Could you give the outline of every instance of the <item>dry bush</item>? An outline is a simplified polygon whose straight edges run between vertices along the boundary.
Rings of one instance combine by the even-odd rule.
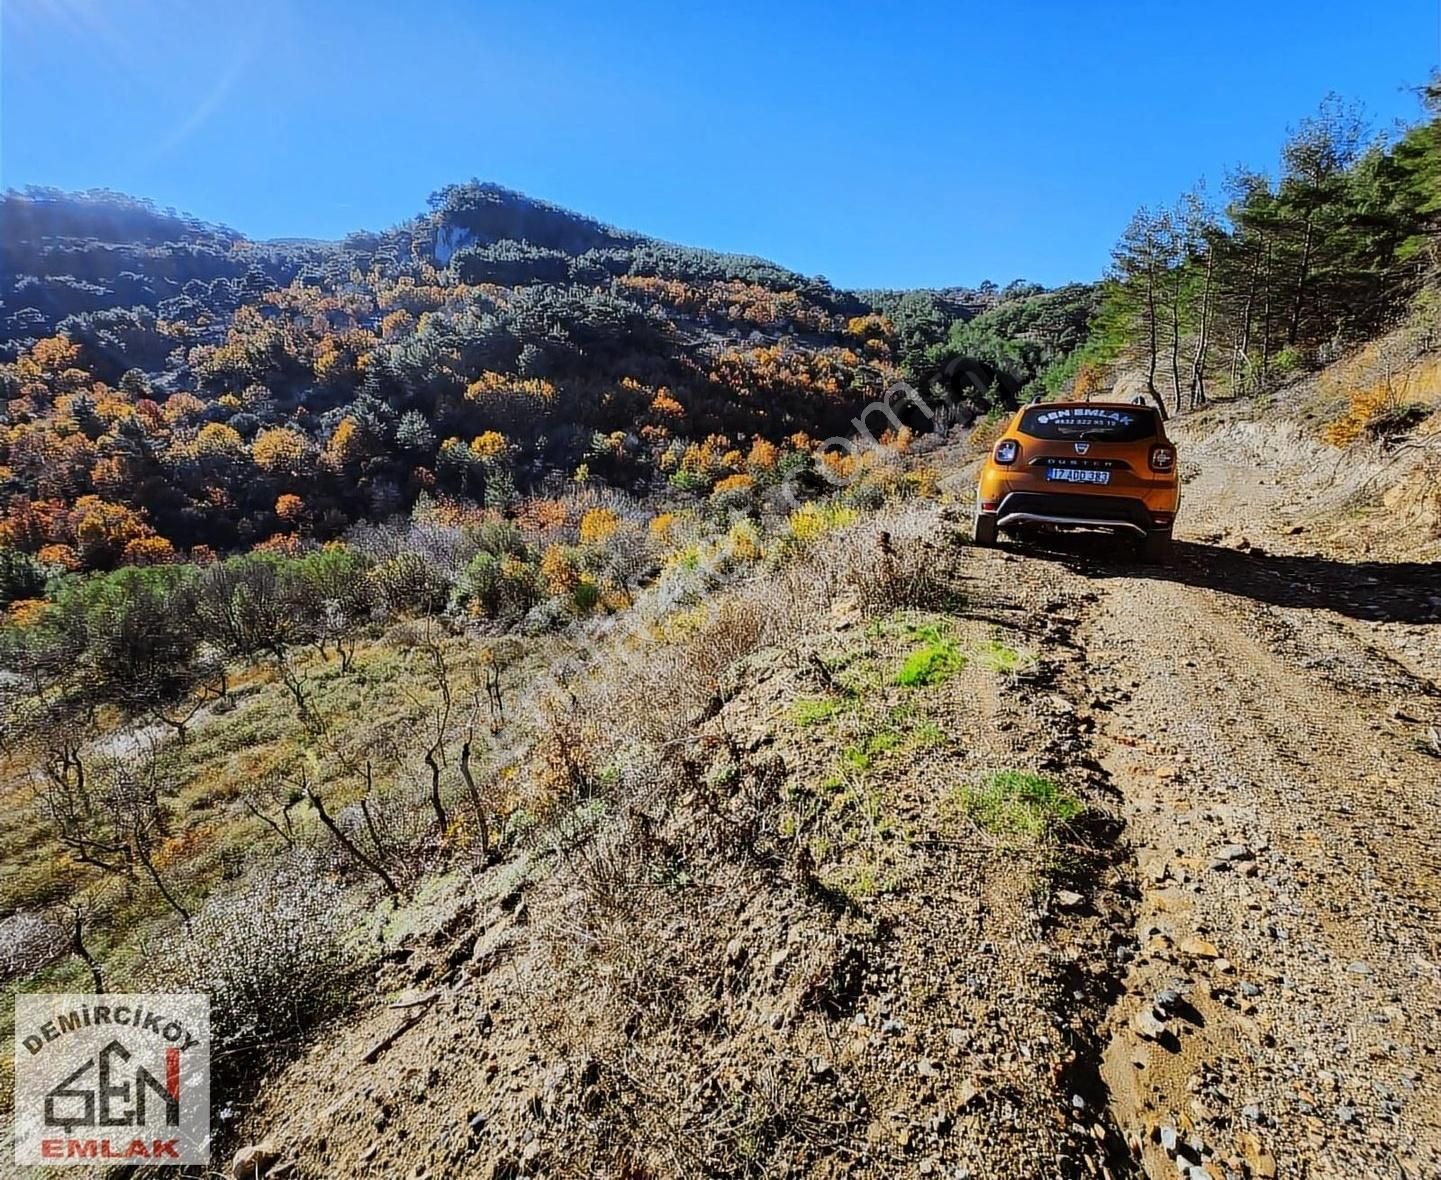
[[[572,801],[601,794],[613,799],[635,799],[626,781],[644,798],[673,790],[682,780],[674,755],[693,735],[698,721],[720,706],[728,675],[738,662],[763,648],[786,643],[828,617],[837,600],[850,599],[866,611],[935,606],[954,595],[939,548],[942,525],[934,507],[907,502],[868,519],[825,533],[812,543],[792,549],[784,560],[720,588],[655,631],[642,625],[676,598],[657,595],[639,605],[630,634],[614,632],[597,640],[592,673],[574,687],[545,701],[535,712],[534,727],[540,736],[535,769],[547,800]],[[699,585],[715,572],[702,569],[696,572]]]
[[[0,983],[5,983],[31,975],[69,952],[69,932],[63,923],[47,915],[22,912],[14,914],[0,922]]]
[[[432,815],[423,786],[398,787],[383,795],[377,793],[341,808],[334,819],[345,836],[382,864],[395,882],[403,888],[417,883],[431,866],[439,850]],[[337,872],[354,875],[360,867],[338,847],[328,846],[327,861]]]
[[[173,935],[155,954],[154,977],[146,982],[152,990],[207,993],[210,997],[213,1040],[217,1058],[229,1058],[231,1067],[240,1069],[245,1061],[299,1040],[319,1024],[343,1008],[360,964],[344,939],[350,919],[343,892],[311,855],[298,851],[236,891],[211,899],[192,921],[188,933]]]
[[[902,503],[821,539],[807,558],[788,570],[788,590],[812,611],[825,609],[840,595],[853,593],[866,613],[877,613],[902,607],[927,608],[942,606],[957,599],[956,587],[946,575],[947,562],[941,549],[946,533],[937,509],[925,503]]]

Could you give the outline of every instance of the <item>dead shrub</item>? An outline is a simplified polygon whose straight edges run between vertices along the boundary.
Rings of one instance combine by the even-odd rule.
[[[361,964],[346,941],[348,909],[343,892],[310,854],[296,853],[234,892],[213,898],[194,917],[187,932],[174,935],[155,954],[150,990],[207,993],[210,997],[213,1042],[217,1061],[226,1061],[226,1073],[247,1069],[270,1053],[293,1044],[344,1007]]]
[[[0,984],[23,978],[60,959],[69,951],[68,933],[64,925],[49,915],[21,912],[12,915],[0,922]]]

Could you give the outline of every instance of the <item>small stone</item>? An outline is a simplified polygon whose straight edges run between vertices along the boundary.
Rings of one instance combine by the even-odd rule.
[[[1165,1023],[1155,1015],[1151,1009],[1141,1009],[1132,1018],[1131,1025],[1134,1031],[1143,1039],[1158,1041],[1166,1032]]]
[[[1229,863],[1254,859],[1254,854],[1246,845],[1232,844],[1223,847],[1216,853],[1216,859]]]
[[[1158,1134],[1159,1141],[1164,1150],[1169,1154],[1175,1154],[1178,1142],[1178,1133],[1175,1127],[1163,1124],[1159,1129]]]
[[[1260,1123],[1262,1120],[1262,1114],[1259,1105],[1253,1103],[1243,1106],[1242,1111],[1242,1117],[1247,1121],[1253,1123]]]
[[[1068,890],[1058,890],[1055,895],[1056,902],[1062,909],[1077,909],[1085,900],[1081,894]]]
[[[1239,984],[1239,989],[1242,995],[1247,998],[1253,998],[1258,997],[1261,993],[1261,988],[1249,980],[1242,980]]]
[[[1192,957],[1212,960],[1220,958],[1220,951],[1213,943],[1193,935],[1182,940],[1178,949],[1184,954]]]
[[[1238,1136],[1250,1175],[1258,1180],[1274,1180],[1277,1173],[1275,1159],[1269,1152],[1265,1151],[1256,1135],[1248,1131],[1244,1131]]]
[[[1372,967],[1367,963],[1363,961],[1354,961],[1347,966],[1346,971],[1351,974],[1361,976],[1370,976],[1373,972]]]
[[[230,1172],[234,1180],[258,1180],[280,1160],[281,1152],[273,1140],[267,1139],[258,1144],[247,1145],[240,1148],[232,1159]]]

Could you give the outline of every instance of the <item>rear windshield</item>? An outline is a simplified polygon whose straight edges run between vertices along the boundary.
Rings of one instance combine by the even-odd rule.
[[[1159,432],[1156,412],[1148,407],[1086,406],[1070,406],[1050,407],[1039,405],[1024,410],[1018,429],[1031,437],[1046,440],[1081,439],[1123,442],[1140,440],[1155,436]]]

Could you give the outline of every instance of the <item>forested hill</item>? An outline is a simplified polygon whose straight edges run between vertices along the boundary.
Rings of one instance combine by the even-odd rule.
[[[201,546],[215,552],[336,537],[351,524],[404,510],[420,496],[466,498],[502,510],[546,479],[574,475],[637,489],[658,486],[702,495],[726,477],[766,481],[809,460],[810,441],[843,430],[858,408],[902,374],[920,371],[955,322],[991,309],[1057,301],[1024,284],[970,291],[852,294],[763,260],[677,246],[618,229],[491,184],[471,182],[434,193],[427,212],[384,233],[354,233],[340,242],[260,241],[114,193],[33,189],[5,194],[0,262],[0,414],[0,546],[39,554],[48,565],[82,569],[170,559]],[[1064,325],[1031,343],[1037,365],[1079,340],[1090,312],[1089,287],[1061,295]]]

